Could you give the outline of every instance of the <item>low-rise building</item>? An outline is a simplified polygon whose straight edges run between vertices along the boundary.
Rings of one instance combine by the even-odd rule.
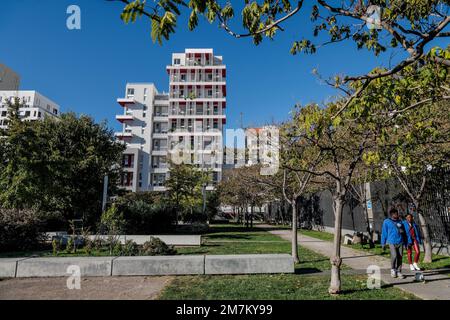
[[[21,90],[21,91],[10,90],[8,91],[0,91],[0,129],[6,129],[8,125],[8,113],[7,102],[19,97],[24,106],[20,108],[20,115],[23,121],[34,121],[43,119],[47,117],[59,117],[60,111],[60,106],[48,98],[36,91]]]

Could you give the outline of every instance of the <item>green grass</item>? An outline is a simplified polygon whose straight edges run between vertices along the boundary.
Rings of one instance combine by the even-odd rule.
[[[303,229],[298,232],[306,236],[314,237],[315,238],[326,241],[333,241],[334,235],[330,233],[326,232],[319,231],[315,230],[305,230]]]
[[[197,254],[201,255],[206,254],[247,254],[282,253],[291,254],[291,243],[262,229],[255,228],[249,229],[239,225],[213,225],[208,233],[202,236],[202,246],[198,247],[185,247],[177,248],[177,254]],[[303,269],[304,273],[307,270],[311,272],[328,270],[330,267],[329,259],[308,249],[299,246],[298,253],[299,253],[300,263],[295,266],[297,270]]]
[[[110,256],[110,253],[108,249],[96,250],[92,250],[90,254],[89,254],[82,248],[74,252],[59,251],[55,256],[51,249],[31,251],[20,251],[0,253],[0,258],[19,257],[55,257],[53,256],[60,257],[74,257],[97,256]]]
[[[183,276],[175,278],[167,288],[160,294],[159,299],[168,300],[181,300],[185,299],[204,300],[212,299],[241,300],[259,299],[290,300],[320,300],[341,299],[364,300],[400,300],[417,298],[398,289],[388,286],[373,290],[367,289],[365,276],[352,276],[346,275],[342,276],[343,290],[341,294],[333,296],[328,294],[329,276],[309,276],[294,274],[278,274],[276,275],[237,275],[231,276],[227,275],[221,276]]]
[[[296,265],[296,274],[252,275],[184,276],[176,277],[163,291],[159,297],[161,299],[179,300],[188,299],[226,299],[234,300],[257,299],[287,299],[291,300],[304,299],[417,299],[414,295],[407,294],[400,290],[389,286],[384,287],[380,290],[368,290],[366,284],[367,277],[359,275],[342,275],[343,293],[337,296],[329,296],[328,291],[330,276],[321,272],[330,270],[330,263],[328,258],[300,246],[299,251],[300,263]],[[178,254],[239,254],[262,253],[290,253],[291,247],[289,242],[262,229],[248,230],[241,226],[219,225],[212,227],[208,233],[203,235],[204,243],[200,248],[182,248],[178,249]],[[348,270],[348,266],[343,266],[342,270]]]
[[[421,252],[420,261],[420,266],[425,270],[444,268],[450,268],[450,256],[446,256],[433,254],[432,259],[434,260],[430,263],[423,263],[423,252]],[[384,252],[380,244],[375,244],[375,248],[370,248],[368,244],[363,245],[359,244],[353,245],[344,245],[357,250],[362,250],[367,252],[373,254],[379,255],[388,258],[390,257],[389,249],[386,245],[386,249]],[[313,230],[300,230],[299,233],[322,240],[329,241],[333,241],[333,234],[326,232],[317,231]],[[407,255],[405,249],[403,256],[403,262],[408,265]]]

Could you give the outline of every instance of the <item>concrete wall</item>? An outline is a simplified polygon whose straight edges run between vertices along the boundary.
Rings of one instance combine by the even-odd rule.
[[[208,256],[203,255],[157,256],[115,257],[52,257],[30,258],[0,258],[0,278],[27,277],[64,277],[69,276],[68,267],[73,265],[80,267],[80,273],[82,277],[99,276],[137,276],[211,274],[250,274],[273,273],[294,273],[294,262],[291,256],[286,254],[255,254],[253,255],[220,255]]]
[[[128,240],[133,240],[136,244],[141,245],[150,240],[151,237],[158,238],[164,242],[168,245],[179,246],[201,246],[201,235],[122,235],[118,236],[118,240],[123,244]],[[93,235],[88,237],[92,240],[99,238],[106,240],[109,237],[106,235]]]

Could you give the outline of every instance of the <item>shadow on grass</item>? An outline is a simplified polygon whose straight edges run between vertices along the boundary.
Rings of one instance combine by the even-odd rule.
[[[312,274],[323,273],[323,271],[319,269],[315,268],[303,268],[299,266],[297,266],[295,267],[295,271],[294,273],[299,275]]]
[[[213,239],[236,239],[247,240],[251,239],[251,237],[250,235],[242,234],[211,234],[213,235],[208,235],[208,239],[212,240]]]
[[[261,233],[266,231],[262,228],[258,228],[252,227],[254,228],[248,228],[241,226],[237,225],[225,226],[220,226],[212,225],[208,231],[206,233],[210,234],[219,233],[233,233],[252,232],[256,232]]]

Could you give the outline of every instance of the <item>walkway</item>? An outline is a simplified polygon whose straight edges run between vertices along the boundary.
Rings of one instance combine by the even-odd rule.
[[[391,278],[390,273],[390,263],[389,259],[363,251],[341,246],[341,254],[344,264],[359,271],[366,270],[369,265],[378,265],[381,269],[381,279],[385,284],[393,286],[413,294],[422,299],[433,300],[433,299],[446,300],[450,300],[450,277],[446,274],[450,274],[450,270],[434,270],[424,271],[425,283],[414,281],[414,273],[409,270],[409,265],[403,265],[403,272],[406,277],[405,279]],[[332,253],[332,242],[322,240],[299,234],[298,237],[298,242],[301,246],[321,254],[327,257],[331,257]],[[257,227],[264,228],[269,228],[268,232],[281,237],[286,240],[291,240],[291,230],[279,230],[273,229],[273,226],[265,225],[257,225]]]
[[[0,300],[71,300],[149,300],[156,299],[161,291],[172,281],[173,277],[142,277],[93,277],[81,278],[80,290],[74,289],[71,290],[67,288],[67,277],[53,278],[20,278],[4,279],[0,281]]]

